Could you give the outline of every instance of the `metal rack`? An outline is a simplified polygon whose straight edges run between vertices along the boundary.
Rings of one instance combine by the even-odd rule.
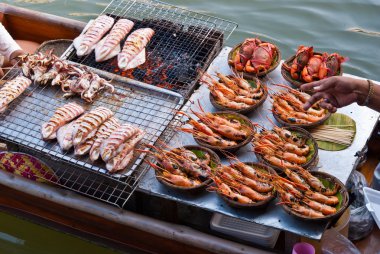
[[[116,57],[101,63],[97,63],[93,52],[87,56],[80,58],[77,57],[73,45],[64,57],[72,61],[130,78],[178,92],[185,97],[188,97],[195,88],[200,77],[200,73],[206,70],[213,59],[220,51],[225,38],[226,40],[238,25],[235,23],[218,18],[194,12],[158,1],[152,0],[113,0],[105,9],[102,13],[114,17],[116,20],[120,18],[127,18],[135,22],[132,31],[145,27],[150,27],[155,31],[155,35],[147,46],[147,61],[142,65],[132,70],[123,71],[118,69]],[[124,45],[123,41],[120,45]]]
[[[47,142],[41,139],[41,124],[48,121],[56,109],[67,102],[62,96],[62,92],[56,88],[32,84],[21,96],[11,103],[7,109],[0,117],[0,140],[21,147],[19,149],[48,162],[54,170],[54,178],[49,174],[43,176],[44,179],[64,187],[118,206],[123,206],[134,190],[145,169],[138,168],[144,158],[145,153],[137,153],[125,172],[113,174],[108,173],[103,162],[92,163],[87,156],[76,157],[71,150],[63,152],[56,141]],[[153,88],[147,85],[120,77],[116,77],[112,80],[116,90],[114,94],[104,94],[92,105],[84,105],[87,110],[100,106],[109,107],[121,122],[128,122],[146,131],[146,134],[142,142],[148,144],[154,144],[167,127],[184,101],[183,97],[176,93],[159,88]],[[11,75],[7,75],[8,80],[14,78],[18,71]],[[84,103],[78,98],[73,98],[78,104]]]

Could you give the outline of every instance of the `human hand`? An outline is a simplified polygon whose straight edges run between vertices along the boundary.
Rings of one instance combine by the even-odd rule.
[[[311,97],[308,102],[304,103],[304,109],[306,110],[319,100],[324,99],[324,100],[320,102],[320,106],[334,113],[338,108],[346,106],[354,102],[358,102],[360,103],[364,102],[366,95],[366,89],[368,90],[367,80],[361,80],[347,77],[337,76],[332,77],[313,82],[302,85],[300,89],[304,91],[309,91],[311,90],[315,92]]]

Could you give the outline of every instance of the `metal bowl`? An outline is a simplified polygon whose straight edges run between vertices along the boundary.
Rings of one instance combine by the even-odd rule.
[[[181,191],[197,192],[204,189],[206,187],[212,183],[212,180],[209,178],[203,181],[200,185],[193,187],[184,187],[175,185],[171,183],[160,177],[158,177],[160,173],[156,170],[155,171],[156,179],[162,184],[170,188],[175,189]],[[211,158],[211,162],[212,162],[217,165],[221,164],[221,161],[219,157],[216,153],[209,149],[204,147],[193,145],[187,145],[182,147],[188,150],[190,150],[201,151],[209,154]]]
[[[284,127],[284,129],[286,129],[292,132],[297,132],[295,133],[299,134],[308,140],[310,140],[310,142],[313,147],[314,152],[307,162],[303,164],[299,165],[302,167],[309,170],[313,169],[316,165],[318,161],[318,145],[316,141],[310,133],[304,129],[303,129],[299,127],[293,127]],[[275,166],[263,158],[259,153],[255,153],[256,156],[259,161],[275,169],[277,172],[282,173],[283,169],[280,167]]]
[[[341,202],[337,205],[340,205],[340,207],[335,214],[328,215],[322,218],[311,218],[298,213],[294,211],[287,205],[282,205],[283,209],[288,213],[301,219],[305,220],[318,222],[319,221],[324,221],[331,220],[337,218],[342,215],[342,214],[346,209],[348,207],[349,201],[349,196],[346,188],[344,184],[337,178],[329,174],[324,172],[312,171],[311,174],[319,178],[319,179],[323,179],[333,184],[335,183],[339,185],[340,188],[336,195],[334,195],[338,197],[341,196]]]
[[[230,199],[225,196],[219,194],[228,205],[235,208],[262,208],[266,207],[269,203],[271,201],[275,198],[275,189],[273,189],[270,196],[265,200],[256,202],[249,204],[242,204],[233,200]],[[258,168],[268,173],[273,175],[277,175],[276,171],[272,168],[266,165],[260,163],[250,162],[242,162],[245,164],[255,168],[256,169]],[[234,165],[235,164],[230,165],[233,167]]]
[[[214,96],[210,93],[209,94],[210,101],[213,106],[219,110],[236,112],[242,114],[246,114],[252,112],[261,106],[265,101],[268,95],[267,89],[265,84],[260,81],[260,80],[256,78],[255,81],[256,82],[261,82],[261,86],[263,86],[263,95],[260,99],[257,104],[250,106],[247,108],[242,109],[238,110],[229,108],[222,105],[217,102]],[[253,80],[249,81],[247,82],[253,82]]]
[[[244,78],[250,80],[252,80],[258,77],[260,77],[264,76],[268,74],[277,68],[281,60],[281,53],[279,49],[276,45],[272,43],[276,48],[276,56],[275,56],[271,65],[269,69],[264,71],[261,71],[255,74],[246,72],[237,72],[235,69],[233,64],[230,64],[230,60],[233,60],[236,54],[239,50],[243,42],[234,46],[229,53],[228,58],[228,63],[232,71],[238,75],[242,73]],[[264,43],[267,41],[261,41]]]
[[[296,80],[292,78],[290,73],[289,71],[285,69],[284,64],[291,66],[292,63],[296,55],[294,55],[292,56],[286,60],[284,62],[281,66],[281,73],[285,80],[287,81],[295,87],[298,88],[302,85],[307,83],[301,80]],[[343,72],[343,68],[341,64],[338,74],[335,76],[342,76]],[[322,55],[322,53],[318,52],[314,52],[314,54],[318,55]]]
[[[322,125],[331,115],[331,113],[326,110],[325,111],[326,113],[324,117],[320,120],[313,123],[307,124],[300,124],[290,123],[285,121],[281,118],[272,110],[272,113],[277,122],[279,122],[282,126],[295,127],[299,127],[307,129],[309,129]],[[272,108],[273,110],[273,105]]]
[[[251,121],[248,118],[241,114],[233,112],[224,111],[220,111],[220,112],[211,113],[218,115],[227,117],[231,119],[235,119],[241,122],[246,127],[250,130],[250,133],[247,138],[236,145],[228,147],[213,146],[193,136],[195,141],[201,146],[205,147],[218,152],[226,151],[229,152],[235,152],[242,147],[248,144],[253,138],[255,128]]]

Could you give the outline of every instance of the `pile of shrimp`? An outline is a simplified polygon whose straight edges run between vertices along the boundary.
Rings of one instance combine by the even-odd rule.
[[[151,158],[155,160],[158,163],[153,163],[152,161],[148,161],[151,167],[158,172],[158,177],[171,184],[176,186],[190,188],[196,187],[200,185],[205,181],[209,179],[209,174],[211,171],[211,166],[214,162],[209,153],[203,151],[203,157],[198,157],[194,152],[183,147],[171,149],[163,149],[150,145],[145,145],[152,150],[150,151],[140,151],[149,153]]]
[[[336,195],[339,189],[339,185],[337,184],[331,189],[325,187],[318,177],[314,176],[310,172],[300,167],[294,170],[286,169],[285,173],[288,179],[276,176],[271,183],[274,185],[279,197],[281,201],[280,204],[286,205],[294,212],[303,216],[311,218],[322,218],[326,216],[332,215],[337,212],[336,206],[338,205],[339,201]]]
[[[251,128],[243,124],[239,121],[235,119],[229,119],[221,115],[214,114],[209,112],[205,112],[199,104],[201,112],[191,111],[199,120],[194,119],[189,115],[181,111],[178,113],[184,115],[189,119],[185,122],[193,127],[191,128],[180,127],[179,130],[193,134],[194,138],[195,138],[208,144],[220,148],[226,148],[238,145],[240,143],[248,138],[253,132]]]
[[[325,118],[326,114],[326,110],[319,106],[319,102],[316,103],[311,107],[307,110],[303,110],[303,104],[307,102],[310,98],[309,94],[305,93],[281,84],[276,85],[286,88],[280,92],[275,92],[270,95],[273,100],[273,114],[277,115],[281,119],[286,122],[297,125],[302,124],[309,124],[317,122]]]
[[[300,137],[294,134],[290,131],[286,129],[274,125],[274,127],[272,130],[268,130],[261,126],[261,131],[254,134],[254,138],[252,142],[253,146],[253,150],[256,154],[260,154],[265,161],[274,166],[283,169],[295,169],[307,162],[307,157],[311,151],[311,147],[306,143],[308,138],[304,137]]]
[[[213,173],[211,177],[216,185],[207,188],[212,191],[215,191],[226,198],[241,204],[253,204],[257,202],[264,201],[272,198],[274,194],[274,186],[271,182],[271,180],[267,173],[258,168],[246,164],[239,161],[237,163],[228,165],[220,165]]]
[[[219,80],[212,78],[209,74],[205,73],[202,78],[202,82],[207,85],[209,89],[211,94],[214,98],[217,103],[222,106],[230,109],[237,110],[245,109],[253,106],[259,103],[264,95],[266,95],[265,87],[263,85],[257,78],[255,82],[257,87],[252,87],[250,83],[246,80],[240,77],[234,76],[227,76],[217,72],[216,73]]]

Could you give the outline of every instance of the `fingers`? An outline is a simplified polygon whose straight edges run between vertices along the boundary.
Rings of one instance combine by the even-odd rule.
[[[325,101],[321,101],[319,105],[323,108],[328,110],[329,112],[334,113],[337,111],[337,108],[330,103]]]
[[[327,90],[331,88],[335,85],[336,81],[335,77],[329,77],[331,78],[322,79],[322,80],[304,84],[299,88],[304,91],[308,91],[321,92]]]
[[[2,69],[0,67],[0,76],[1,78],[4,74]]]
[[[321,99],[324,98],[324,93],[317,93],[313,94],[309,100],[303,105],[304,110],[308,110],[312,105]]]

